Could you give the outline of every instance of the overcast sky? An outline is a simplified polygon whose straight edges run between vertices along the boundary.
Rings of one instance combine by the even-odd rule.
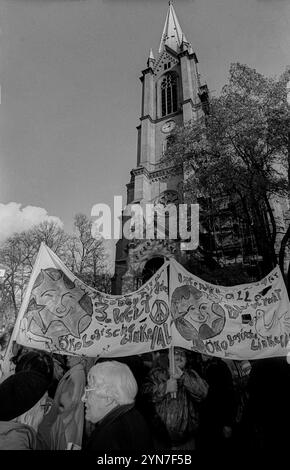
[[[151,47],[156,57],[168,7],[168,0],[0,0],[1,49],[0,54],[0,81],[2,89],[2,102],[0,108],[0,240],[12,231],[52,216],[59,218],[67,230],[71,230],[73,217],[78,212],[90,213],[93,205],[100,202],[112,205],[114,195],[123,195],[125,204],[125,185],[129,182],[131,169],[136,165],[136,127],[139,123],[141,99],[141,84],[139,80]],[[290,63],[290,2],[286,0],[175,0],[173,4],[182,28],[198,57],[201,74],[211,91],[218,94],[226,81],[230,63],[240,61],[268,76],[280,75]]]

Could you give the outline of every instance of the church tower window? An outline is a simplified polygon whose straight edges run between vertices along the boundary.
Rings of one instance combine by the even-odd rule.
[[[164,77],[161,83],[161,102],[162,116],[170,114],[177,111],[177,101],[178,103],[177,96],[178,95],[177,88],[177,75],[173,73],[167,73]]]

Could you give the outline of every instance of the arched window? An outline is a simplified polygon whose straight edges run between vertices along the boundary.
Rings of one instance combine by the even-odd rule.
[[[170,73],[165,75],[161,83],[161,100],[162,116],[170,114],[177,111],[177,95],[178,97],[177,89],[177,75],[173,73]]]

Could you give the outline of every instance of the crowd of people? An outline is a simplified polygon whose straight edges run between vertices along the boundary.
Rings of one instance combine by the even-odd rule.
[[[87,450],[101,453],[116,451],[142,452],[146,451],[185,450],[202,455],[207,455],[209,451],[214,455],[236,453],[246,448],[256,453],[268,451],[270,447],[286,445],[287,434],[284,430],[289,417],[288,397],[290,382],[290,369],[285,357],[248,362],[230,361],[189,351],[178,347],[174,348],[174,360],[170,367],[167,350],[123,358],[99,359],[51,354],[20,347],[13,359],[16,368],[12,374],[0,381],[0,450]]]

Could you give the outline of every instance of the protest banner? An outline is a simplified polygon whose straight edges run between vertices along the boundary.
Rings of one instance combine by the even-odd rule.
[[[93,357],[118,357],[135,355],[179,346],[190,350],[227,359],[248,360],[287,355],[290,335],[290,309],[288,296],[281,272],[278,266],[274,269],[261,281],[229,287],[216,285],[206,282],[190,273],[174,259],[167,262],[137,291],[124,295],[111,295],[100,292],[88,286],[78,279],[46,245],[42,244],[40,248],[14,328],[4,361],[1,366],[3,371],[11,354],[12,342],[28,347],[63,354]]]
[[[130,294],[115,296],[100,292],[88,286],[78,279],[50,249],[43,244],[33,270],[30,283],[25,301],[20,310],[15,332],[13,336],[18,344],[51,352],[66,354],[74,354],[92,357],[108,357],[132,355],[167,348],[171,342],[169,321],[170,323],[168,296],[167,273],[168,263],[164,264],[147,283],[138,290]]]
[[[188,272],[173,259],[170,264],[170,292],[171,314],[173,322],[171,332],[173,345],[203,353],[229,359],[248,360],[287,355],[287,348],[290,335],[290,314],[288,294],[281,272],[278,266],[263,279],[257,282],[229,287],[225,287],[208,283]]]

